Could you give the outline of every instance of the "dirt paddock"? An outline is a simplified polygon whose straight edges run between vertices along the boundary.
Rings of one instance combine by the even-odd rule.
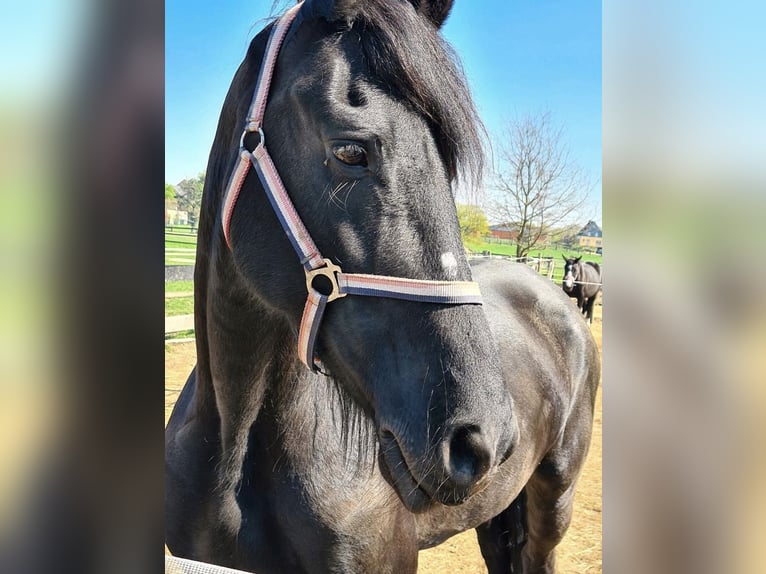
[[[589,454],[578,485],[572,524],[557,552],[558,573],[563,574],[594,574],[602,572],[602,540],[601,536],[602,492],[601,464],[602,460],[602,394],[600,388],[597,397],[593,434]],[[486,572],[474,531],[468,531],[450,539],[438,547],[420,552],[418,574],[472,574]],[[178,395],[189,373],[196,361],[194,343],[166,345],[165,362],[165,417],[166,423]],[[591,329],[600,352],[602,348],[602,306],[596,305],[594,312],[594,322]]]

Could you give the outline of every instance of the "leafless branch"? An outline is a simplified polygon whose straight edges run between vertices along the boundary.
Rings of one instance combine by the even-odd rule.
[[[497,163],[494,169],[488,212],[493,219],[516,230],[517,257],[522,257],[545,240],[546,236],[555,228],[569,222],[585,203],[592,184],[586,173],[571,160],[569,151],[563,139],[563,128],[553,124],[550,113],[546,112],[535,116],[530,115],[508,123],[500,141],[496,142]]]

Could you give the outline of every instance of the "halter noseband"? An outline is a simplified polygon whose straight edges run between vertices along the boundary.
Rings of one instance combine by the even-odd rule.
[[[240,145],[239,159],[232,174],[225,193],[222,212],[223,233],[228,247],[232,249],[230,230],[231,219],[238,196],[251,166],[255,169],[278,219],[304,266],[308,296],[304,309],[298,339],[298,352],[300,360],[314,372],[319,371],[317,358],[314,354],[316,338],[327,303],[349,295],[371,296],[441,304],[482,304],[478,283],[472,282],[418,280],[375,275],[345,273],[329,259],[323,258],[297,212],[266,149],[262,124],[270,85],[279,50],[290,27],[302,4],[296,4],[275,23],[271,31]],[[330,294],[324,295],[315,288],[314,279],[320,275],[328,279],[332,287]],[[244,147],[246,135],[259,132],[260,141],[252,152]]]

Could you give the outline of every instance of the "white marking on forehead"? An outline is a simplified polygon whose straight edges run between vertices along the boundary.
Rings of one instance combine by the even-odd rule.
[[[441,255],[441,263],[444,268],[452,268],[457,266],[457,261],[454,254],[451,252],[446,252]]]
[[[457,270],[457,261],[454,254],[451,252],[442,253],[440,260],[443,269],[452,275],[456,274]]]

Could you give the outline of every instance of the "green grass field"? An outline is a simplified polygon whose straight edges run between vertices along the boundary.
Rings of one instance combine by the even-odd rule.
[[[194,301],[193,296],[187,296],[183,297],[165,297],[165,317],[192,314],[194,311]],[[188,293],[193,292],[193,281],[169,281],[165,283],[165,295],[173,293]],[[164,339],[174,339],[194,337],[194,330],[188,330],[186,331],[166,334]]]
[[[551,247],[543,249],[534,249],[529,252],[528,257],[553,257],[555,264],[552,279],[554,282],[559,283],[563,280],[564,262],[561,256],[572,257],[582,256],[582,261],[592,261],[602,265],[602,256],[594,253],[581,252],[576,250],[559,249]],[[516,251],[516,245],[468,241],[465,246],[471,251],[478,254],[488,251],[493,255],[497,255],[515,257]],[[540,271],[545,275],[546,269],[544,264]]]
[[[193,291],[193,281],[166,281],[165,284],[165,293],[178,292],[189,292]]]
[[[193,265],[195,260],[197,240],[196,230],[192,233],[190,225],[176,225],[171,227],[165,227],[165,265]]]
[[[559,248],[549,247],[544,249],[532,249],[527,256],[534,257],[553,257],[561,260],[563,254],[568,257],[575,257],[582,256],[583,261],[592,261],[602,264],[602,256],[594,253],[590,253],[583,251],[571,250]],[[481,254],[484,251],[488,251],[495,255],[502,255],[514,257],[516,253],[516,245],[483,242],[467,241],[465,244],[468,249],[475,253]]]
[[[193,297],[174,298],[165,298],[165,316],[175,316],[179,315],[192,314],[194,311]]]
[[[173,316],[193,313],[193,296],[179,297],[165,298],[165,316]],[[193,281],[170,281],[165,283],[165,293],[188,293],[193,292]]]

